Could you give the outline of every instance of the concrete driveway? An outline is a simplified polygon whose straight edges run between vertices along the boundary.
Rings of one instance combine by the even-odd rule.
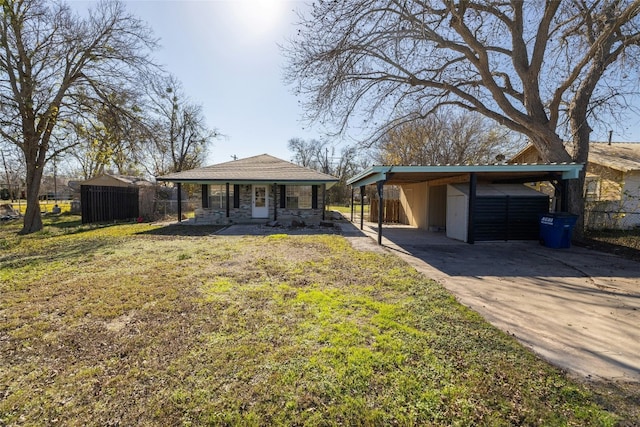
[[[439,233],[432,233],[403,226],[384,226],[383,231],[383,247],[398,255],[428,277],[438,281],[453,293],[461,303],[476,311],[495,326],[512,335],[543,358],[575,375],[592,379],[605,379],[640,382],[640,264],[611,255],[577,247],[566,249],[550,249],[533,242],[484,242],[471,245],[452,240]],[[377,226],[366,223],[364,233],[348,222],[343,228],[343,233],[357,248],[380,250],[377,246]]]

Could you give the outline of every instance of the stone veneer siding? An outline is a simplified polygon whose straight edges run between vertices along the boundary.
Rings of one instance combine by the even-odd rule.
[[[324,206],[322,185],[318,185],[317,198],[317,209],[292,209],[280,208],[280,187],[272,184],[269,187],[269,218],[252,218],[252,185],[239,185],[239,208],[233,208],[233,198],[230,198],[230,202],[229,217],[226,216],[226,209],[198,208],[195,211],[195,224],[203,224],[224,225],[238,223],[265,223],[274,220],[274,208],[277,208],[277,220],[280,224],[290,226],[293,220],[301,221],[308,225],[318,225],[322,219]],[[276,192],[273,191],[275,186]]]

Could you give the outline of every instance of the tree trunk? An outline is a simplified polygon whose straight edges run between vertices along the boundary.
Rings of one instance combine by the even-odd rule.
[[[23,227],[19,234],[30,234],[42,230],[43,226],[38,197],[43,171],[44,162],[37,159],[30,160],[29,158],[26,158],[27,171],[26,184],[27,189],[26,193],[27,199],[27,206],[24,218]],[[24,157],[29,157],[26,153]]]
[[[576,222],[573,235],[576,237],[582,237],[584,233],[584,214],[585,206],[583,194],[584,182],[586,174],[584,168],[580,173],[579,179],[575,179],[569,180],[568,191],[568,208],[569,212],[578,216],[577,222]]]

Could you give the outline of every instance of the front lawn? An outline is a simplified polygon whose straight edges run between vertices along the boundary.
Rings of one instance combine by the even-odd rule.
[[[490,326],[475,313],[460,305],[440,286],[422,276],[395,256],[353,250],[346,239],[334,235],[221,237],[204,228],[181,237],[173,230],[147,224],[129,224],[98,227],[83,226],[61,216],[41,233],[17,237],[18,223],[0,227],[0,425],[561,425],[615,425],[616,416],[596,405],[593,393],[528,352],[511,337]]]

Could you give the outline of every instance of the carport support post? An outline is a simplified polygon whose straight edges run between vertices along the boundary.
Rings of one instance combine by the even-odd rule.
[[[468,210],[467,239],[467,243],[471,244],[475,244],[475,238],[474,217],[476,205],[477,175],[473,172],[469,174],[469,195]]]
[[[564,212],[568,212],[569,187],[569,183],[568,180],[563,179],[560,181],[561,187],[561,203],[560,210]]]
[[[382,230],[383,216],[384,208],[383,204],[384,202],[383,193],[384,181],[377,181],[378,200],[378,204],[379,202],[378,209],[378,245],[382,245]]]
[[[364,204],[365,188],[364,186],[360,186],[361,201],[360,206],[360,229],[363,230],[364,216]]]
[[[181,203],[182,199],[182,191],[181,184],[179,181],[177,184],[177,206],[178,222],[181,222],[182,218],[182,207]]]

